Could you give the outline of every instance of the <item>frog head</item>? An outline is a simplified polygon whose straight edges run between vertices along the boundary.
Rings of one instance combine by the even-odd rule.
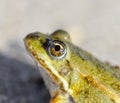
[[[70,76],[71,70],[69,62],[70,52],[68,44],[72,41],[71,40],[69,35],[66,31],[60,30],[58,30],[56,31],[50,35],[48,35],[38,32],[32,33],[28,35],[24,38],[25,45],[27,50],[29,53],[42,68],[47,74],[52,82],[55,82],[52,84],[55,84],[59,86],[58,88],[59,88],[65,91],[68,90],[69,86],[69,82],[71,77]]]

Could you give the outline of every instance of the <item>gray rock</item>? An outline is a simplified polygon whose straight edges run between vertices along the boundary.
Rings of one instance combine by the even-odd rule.
[[[35,69],[33,66],[21,61],[14,58],[10,58],[2,54],[0,54],[0,103],[48,103],[50,97],[47,89],[46,89],[42,80],[39,73],[39,70]]]

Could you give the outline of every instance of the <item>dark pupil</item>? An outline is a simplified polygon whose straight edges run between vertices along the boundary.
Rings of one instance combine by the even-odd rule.
[[[60,46],[58,45],[55,46],[55,51],[59,51],[60,50]]]

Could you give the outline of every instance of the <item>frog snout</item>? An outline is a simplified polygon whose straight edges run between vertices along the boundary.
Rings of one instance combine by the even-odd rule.
[[[32,41],[36,38],[37,40],[39,37],[39,33],[37,32],[33,32],[35,33],[31,33],[27,35],[24,39],[24,44],[27,46],[29,46]]]

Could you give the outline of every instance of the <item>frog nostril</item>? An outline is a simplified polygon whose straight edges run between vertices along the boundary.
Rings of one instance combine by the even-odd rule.
[[[37,32],[33,32],[35,33],[31,33],[26,36],[26,38],[38,38],[39,37],[39,33]]]

